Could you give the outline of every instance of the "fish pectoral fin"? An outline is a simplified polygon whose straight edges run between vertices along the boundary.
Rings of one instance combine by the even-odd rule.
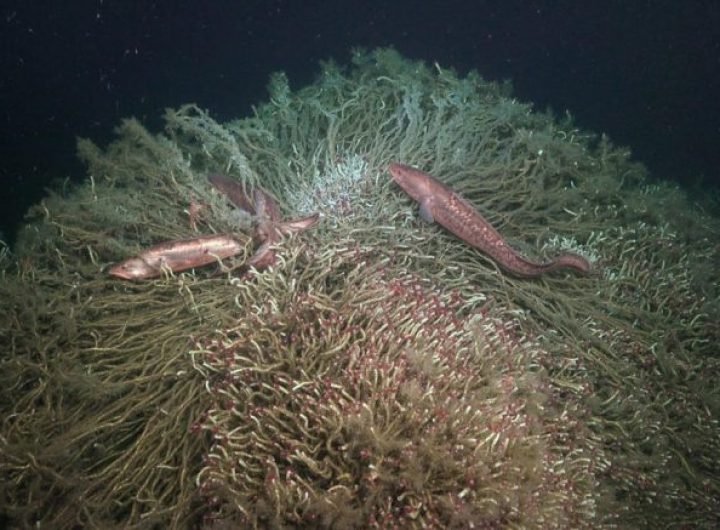
[[[432,213],[432,198],[424,199],[420,202],[419,214],[421,218],[425,221],[429,223],[433,223],[435,221],[434,217]]]

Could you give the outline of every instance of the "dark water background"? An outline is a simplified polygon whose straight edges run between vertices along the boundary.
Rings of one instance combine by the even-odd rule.
[[[458,1],[318,1],[266,0],[162,1],[76,0],[72,2],[0,1],[0,232],[10,241],[27,207],[39,200],[53,179],[81,180],[86,173],[75,157],[75,136],[89,137],[102,144],[112,138],[112,130],[122,117],[135,116],[156,131],[160,128],[163,109],[194,101],[220,121],[249,114],[252,105],[265,99],[268,74],[278,70],[286,71],[295,89],[313,81],[320,60],[332,57],[341,63],[348,62],[351,47],[393,46],[404,55],[460,70],[476,69],[488,80],[512,79],[517,97],[563,114],[568,109],[582,128],[608,133],[615,143],[631,146],[636,159],[647,165],[655,178],[673,180],[683,185],[709,187],[720,183],[720,3],[715,0],[675,1]]]

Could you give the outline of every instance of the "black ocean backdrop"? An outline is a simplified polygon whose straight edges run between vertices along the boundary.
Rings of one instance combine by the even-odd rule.
[[[393,46],[405,56],[457,69],[461,73],[475,68],[488,80],[512,80],[516,97],[540,109],[551,108],[559,115],[570,111],[580,127],[608,134],[615,144],[630,146],[636,160],[646,164],[653,178],[673,180],[684,186],[717,185],[720,148],[720,6],[711,0],[633,2],[513,1],[500,3],[488,1],[405,2],[401,1],[297,2],[279,0],[232,2],[82,0],[64,3],[4,0],[0,16],[0,126],[3,132],[0,147],[0,230],[10,241],[26,209],[39,200],[53,181],[82,180],[85,170],[75,157],[76,136],[108,141],[120,119],[133,115],[152,128],[160,128],[162,109],[193,101],[222,120],[250,114],[252,106],[267,98],[266,85],[270,72],[285,70],[294,86],[304,86],[318,75],[318,61],[333,58],[346,63],[353,47]]]
[[[718,213],[718,2],[494,2],[86,1],[55,3],[26,1],[1,3],[0,164],[0,528],[368,529],[552,528],[589,529],[720,528],[720,217]]]

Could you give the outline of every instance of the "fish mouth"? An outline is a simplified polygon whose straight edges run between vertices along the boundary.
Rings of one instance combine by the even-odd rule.
[[[122,266],[114,266],[108,270],[108,274],[113,277],[121,279],[128,280],[134,279],[134,276],[127,270]]]

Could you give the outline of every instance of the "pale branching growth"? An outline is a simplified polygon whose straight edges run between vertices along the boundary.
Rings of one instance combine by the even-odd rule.
[[[165,132],[151,135],[137,120],[124,120],[107,148],[80,139],[77,151],[88,167],[88,181],[75,189],[60,187],[32,209],[12,251],[0,244],[0,501],[11,526],[46,528],[588,528],[717,527],[720,492],[720,443],[717,345],[720,341],[720,224],[673,186],[648,184],[644,169],[603,136],[579,130],[568,114],[557,119],[513,98],[508,86],[485,81],[474,71],[463,78],[443,66],[408,61],[392,49],[354,52],[349,69],[326,62],[316,83],[293,91],[284,73],[272,76],[268,98],[248,117],[221,124],[194,104],[167,111]],[[273,267],[243,275],[215,265],[136,284],[107,277],[107,267],[159,242],[217,233],[237,233],[249,242],[232,264],[242,265],[253,252],[253,220],[208,185],[209,173],[223,173],[249,188],[259,186],[278,200],[283,216],[322,215],[317,227],[277,241]],[[557,272],[532,281],[504,275],[494,262],[437,226],[420,220],[416,205],[390,179],[385,168],[391,160],[417,166],[454,188],[526,256],[541,261],[564,249],[589,257],[594,271],[584,276]]]

